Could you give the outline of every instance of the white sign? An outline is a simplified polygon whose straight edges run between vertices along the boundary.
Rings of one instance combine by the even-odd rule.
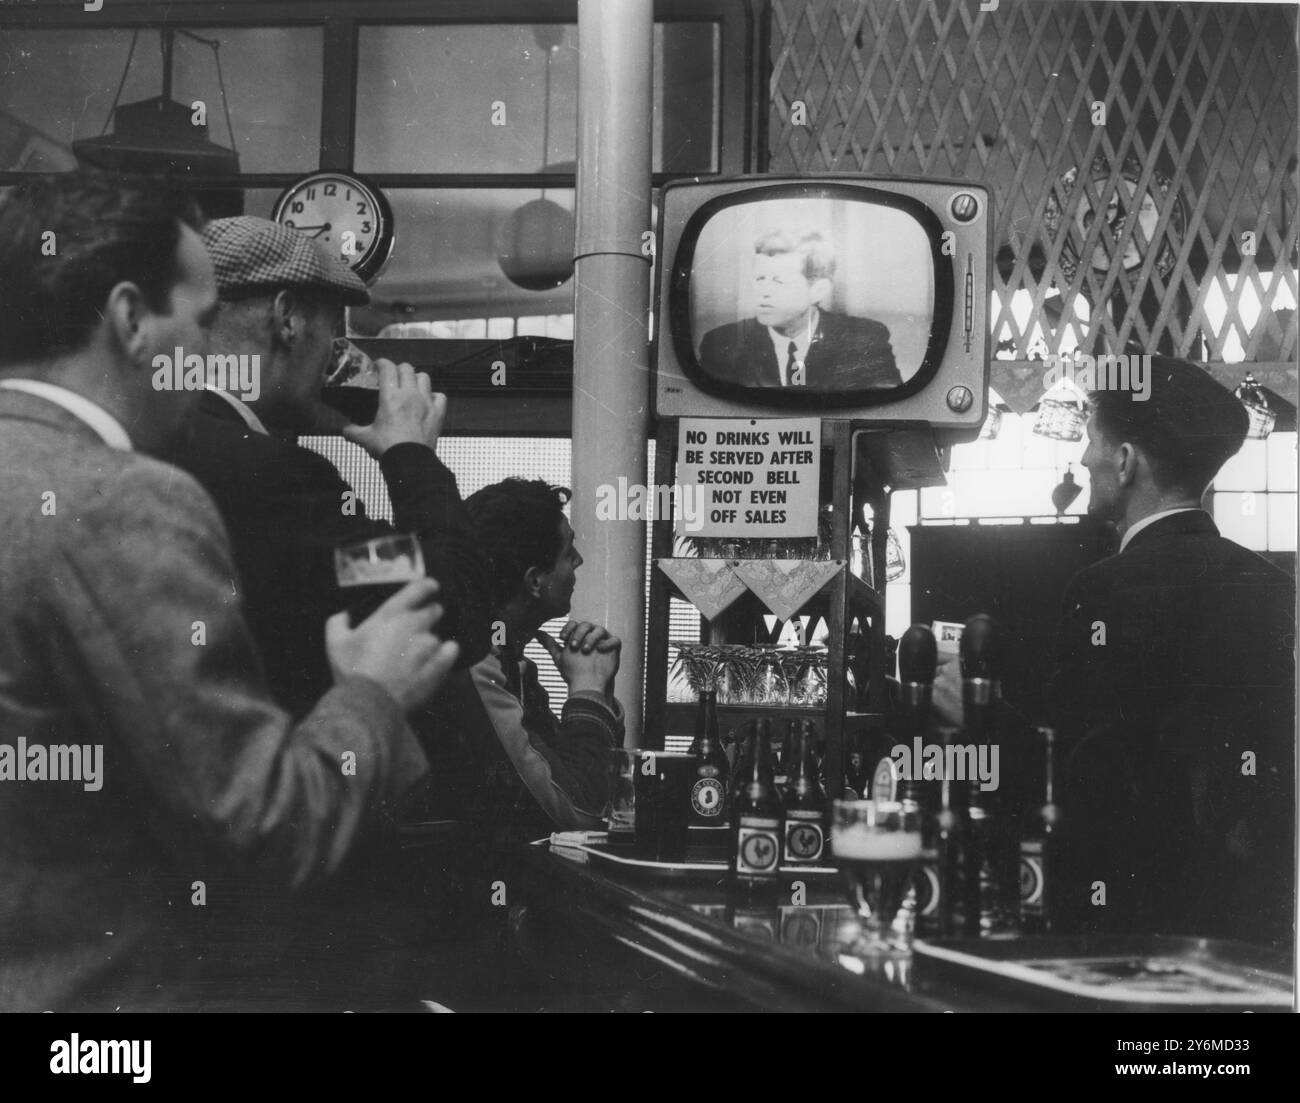
[[[691,530],[691,535],[704,537],[783,538],[817,537],[822,427],[819,418],[782,419],[680,419],[679,425],[678,482],[684,490],[693,486],[695,501],[700,502],[703,526]]]

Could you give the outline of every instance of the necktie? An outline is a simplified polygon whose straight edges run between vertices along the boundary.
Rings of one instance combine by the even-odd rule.
[[[797,352],[797,342],[791,341],[788,347],[788,359],[784,367],[782,374],[782,385],[787,386],[791,385],[792,373],[798,361]]]

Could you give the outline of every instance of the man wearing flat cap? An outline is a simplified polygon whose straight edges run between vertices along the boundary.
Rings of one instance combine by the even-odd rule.
[[[259,366],[255,386],[237,393],[212,387],[203,395],[190,438],[169,459],[196,477],[215,499],[230,532],[245,611],[265,662],[268,683],[284,707],[296,715],[311,704],[330,683],[323,636],[324,619],[343,606],[334,578],[333,548],[397,530],[422,535],[427,571],[441,585],[445,632],[461,644],[461,665],[473,663],[487,651],[486,604],[475,581],[480,567],[454,477],[434,452],[445,412],[446,396],[432,394],[428,376],[381,359],[380,408],[372,426],[344,426],[344,437],[364,447],[379,463],[393,506],[394,526],[372,519],[330,461],[295,441],[321,424],[321,384],[333,361],[334,341],[343,329],[345,307],[370,301],[363,281],[312,238],[265,219],[243,216],[209,221],[201,232],[215,271],[220,306],[210,338],[213,354],[253,359]]]
[[[1061,782],[1065,846],[1057,901],[1071,924],[1082,930],[1191,934],[1290,945],[1294,891],[1295,581],[1261,557],[1223,537],[1200,503],[1211,481],[1246,438],[1248,418],[1240,403],[1205,372],[1184,361],[1152,356],[1150,397],[1120,389],[1095,392],[1083,464],[1090,474],[1090,513],[1117,526],[1120,552],[1079,572],[1067,590],[1050,695],[1066,742]]]
[[[214,499],[230,534],[237,578],[232,579],[260,652],[270,690],[292,715],[308,707],[330,685],[323,625],[345,603],[335,581],[334,548],[396,531],[420,535],[426,571],[438,584],[442,634],[460,644],[458,668],[477,662],[487,653],[490,631],[482,564],[454,477],[434,453],[446,409],[446,396],[432,393],[428,375],[380,359],[379,409],[371,426],[344,425],[343,435],[376,458],[392,501],[393,525],[369,517],[353,489],[325,457],[296,443],[299,435],[321,429],[320,391],[345,321],[344,307],[369,302],[367,288],[353,272],[310,237],[264,219],[243,216],[209,221],[201,233],[214,269],[220,306],[209,339],[212,355],[255,359],[260,368],[254,387],[214,389],[204,393],[188,440],[167,458],[195,477]],[[303,988],[302,976],[320,995],[397,1001],[406,979],[385,976],[360,950],[378,944],[375,933],[391,918],[415,911],[392,901],[404,878],[395,848],[373,849],[347,875],[299,900],[290,912],[261,908],[253,886],[239,889],[251,908],[237,902],[226,924],[235,942],[212,955],[227,987],[271,982],[292,990]],[[345,970],[330,949],[342,943],[353,947]],[[428,728],[427,713],[411,718],[417,732]],[[428,916],[440,901],[420,900],[417,906]],[[439,894],[439,885],[427,885],[421,891]],[[323,993],[326,975],[335,987]]]

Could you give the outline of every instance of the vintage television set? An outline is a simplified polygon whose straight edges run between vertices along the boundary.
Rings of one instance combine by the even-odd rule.
[[[988,190],[966,182],[840,175],[787,177],[767,175],[671,182],[662,189],[659,214],[655,411],[658,417],[755,417],[819,415],[879,426],[929,427],[951,440],[975,435],[986,414],[989,355],[989,309],[992,215]]]

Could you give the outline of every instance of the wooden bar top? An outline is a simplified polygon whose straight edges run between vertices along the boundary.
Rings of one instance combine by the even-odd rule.
[[[1030,1010],[1028,1005],[924,975],[926,962],[856,958],[849,951],[858,929],[837,874],[783,875],[779,893],[759,901],[729,890],[723,869],[680,877],[610,868],[585,854],[536,845],[524,861],[525,902],[515,924],[515,937],[522,955],[553,982],[569,987],[579,1006],[611,1010],[928,1011],[933,1012]]]

